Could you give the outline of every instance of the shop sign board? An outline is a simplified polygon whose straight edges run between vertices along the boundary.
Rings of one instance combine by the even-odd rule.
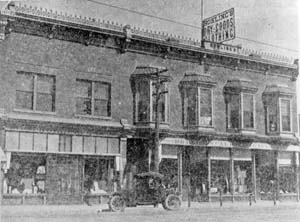
[[[234,8],[225,11],[211,17],[207,18],[202,21],[202,39],[205,41],[215,42],[219,42],[219,43],[231,40],[235,38],[235,17]]]
[[[253,149],[266,150],[272,150],[272,148],[270,144],[264,143],[255,142],[253,143],[252,143],[250,147],[249,148],[249,149]]]

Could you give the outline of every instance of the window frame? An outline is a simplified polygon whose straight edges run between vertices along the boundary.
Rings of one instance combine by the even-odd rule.
[[[255,130],[256,128],[256,120],[255,122],[256,116],[256,111],[255,113],[256,109],[255,102],[256,102],[255,98],[255,94],[251,93],[243,92],[241,92],[240,104],[241,110],[241,128],[244,129],[251,130]],[[245,127],[244,124],[245,126],[244,119],[244,95],[248,95],[252,96],[252,100],[253,108],[252,106],[253,118],[253,127]]]
[[[183,103],[182,107],[183,113],[183,126],[186,127],[205,127],[210,128],[214,126],[214,120],[213,116],[214,110],[214,91],[212,87],[196,86],[198,87],[185,87],[183,90]],[[201,113],[201,90],[208,90],[210,91],[211,111],[211,117],[210,115],[211,120],[211,124],[202,124],[200,123]],[[196,118],[195,123],[196,121],[195,125],[191,125],[187,120],[187,107],[185,107],[187,98],[187,91],[192,89],[196,91],[196,103],[195,108],[196,106],[195,115]]]
[[[134,100],[134,108],[135,106],[134,115],[134,122],[137,123],[151,123],[155,122],[154,113],[154,106],[153,108],[155,98],[153,94],[155,93],[155,86],[154,88],[153,84],[155,81],[145,77],[143,78],[139,78],[137,77],[132,80],[135,84],[134,89],[134,96],[133,94]],[[147,111],[147,118],[144,120],[139,121],[139,103],[138,105],[140,94],[141,94],[139,90],[139,84],[144,81],[148,83],[148,94],[149,98],[146,99],[150,102],[149,103]],[[160,123],[163,124],[169,124],[170,115],[169,110],[170,110],[169,105],[170,107],[169,98],[169,92],[164,94],[160,96],[164,96],[164,103],[165,101],[164,108],[164,119],[166,120],[162,121],[160,118]],[[165,88],[169,91],[169,86],[167,82],[163,84],[166,84]]]
[[[81,116],[104,118],[110,118],[112,117],[111,96],[111,83],[109,82],[100,81],[96,80],[82,79],[78,78],[80,79],[76,79],[76,85],[79,84],[83,82],[90,83],[91,85],[91,96],[89,97],[79,97],[76,93],[76,104],[75,111],[76,115]],[[108,91],[107,108],[106,106],[108,115],[95,115],[95,100],[100,100],[95,98],[95,84],[98,83],[102,85],[107,85],[108,87]],[[86,113],[84,114],[78,112],[77,107],[77,102],[79,98],[88,98],[91,102],[90,107],[91,105],[91,114]]]
[[[280,128],[279,126],[279,131],[283,133],[291,133],[293,128],[292,119],[292,100],[288,98],[279,97],[278,100],[278,110],[279,120]],[[283,130],[282,114],[281,110],[281,106],[282,100],[285,100],[289,102],[289,110],[290,108],[289,117],[290,125],[290,129],[289,131]]]
[[[17,96],[18,91],[21,92],[26,92],[23,90],[19,90],[16,86],[15,91],[15,106],[16,108],[14,110],[26,111],[30,112],[43,113],[55,113],[56,109],[56,76],[54,75],[45,74],[41,73],[28,72],[18,71],[17,74],[17,79],[19,75],[30,75],[32,78],[32,91],[29,92],[32,92],[32,108],[28,109],[28,108],[17,107]],[[53,81],[52,88],[52,92],[48,95],[52,95],[51,111],[48,111],[37,109],[37,95],[40,93],[36,90],[38,90],[38,76],[47,77],[51,78]]]

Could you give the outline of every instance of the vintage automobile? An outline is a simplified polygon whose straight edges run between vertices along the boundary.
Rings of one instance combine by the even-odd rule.
[[[175,210],[181,207],[181,199],[179,193],[176,193],[174,189],[166,188],[162,183],[163,175],[159,173],[153,172],[146,172],[135,175],[134,177],[132,189],[122,190],[118,192],[113,193],[110,198],[108,203],[111,211],[116,212],[124,211],[125,207],[135,207],[139,205],[152,205],[157,206],[160,202],[165,210]]]

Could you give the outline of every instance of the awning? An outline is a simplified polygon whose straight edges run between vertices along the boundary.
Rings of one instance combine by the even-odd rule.
[[[232,148],[233,146],[231,142],[224,140],[212,140],[212,142],[211,140],[207,146],[208,147],[217,147],[228,148]]]
[[[272,150],[272,148],[270,144],[266,143],[262,143],[254,142],[254,144],[253,142],[249,148],[250,149],[266,150]]]
[[[286,150],[287,151],[296,152],[300,152],[300,147],[295,145],[289,145]]]

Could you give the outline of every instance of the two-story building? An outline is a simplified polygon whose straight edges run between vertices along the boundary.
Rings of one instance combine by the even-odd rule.
[[[0,13],[0,68],[0,124],[1,128],[0,145],[6,156],[5,176],[2,189],[5,204],[14,203],[81,203],[87,193],[91,196],[105,195],[131,182],[131,177],[125,175],[148,170],[151,159],[156,116],[153,74],[162,72],[162,78],[169,79],[161,85],[168,93],[163,94],[159,100],[160,136],[159,156],[160,170],[165,176],[165,182],[176,186],[185,196],[187,183],[191,185],[191,195],[196,200],[212,200],[221,188],[224,196],[234,200],[252,194],[263,199],[275,191],[277,198],[288,196],[299,198],[299,149],[295,135],[297,131],[296,100],[296,79],[298,75],[298,65],[284,60],[276,61],[256,55],[237,47],[205,43],[163,33],[159,33],[102,21],[19,5],[10,4]]]

